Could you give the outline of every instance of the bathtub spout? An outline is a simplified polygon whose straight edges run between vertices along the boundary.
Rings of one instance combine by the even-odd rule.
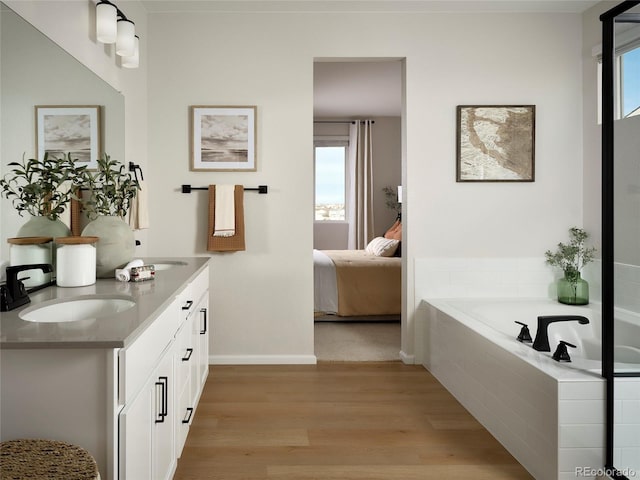
[[[537,332],[532,347],[538,351],[550,351],[550,347],[548,337],[548,327],[550,323],[569,321],[576,321],[581,324],[588,324],[589,321],[586,317],[578,315],[553,315],[551,316],[541,316],[537,317],[538,321]]]

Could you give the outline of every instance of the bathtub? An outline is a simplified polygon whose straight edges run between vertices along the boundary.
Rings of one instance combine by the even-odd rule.
[[[568,306],[546,299],[434,299],[421,301],[416,317],[416,357],[503,445],[535,478],[540,480],[575,479],[577,471],[602,469],[605,459],[605,380],[601,377],[600,346],[601,319],[599,308]],[[548,329],[551,352],[539,352],[516,340],[521,327],[515,321],[528,324],[531,334],[535,339],[538,315],[582,315],[589,319],[589,324],[581,325],[576,322],[559,322],[551,324]],[[640,323],[631,317],[621,329],[621,338],[626,338],[629,344],[618,347],[616,370],[638,370],[640,362]],[[558,363],[550,357],[561,339],[577,346],[569,349],[572,363]]]

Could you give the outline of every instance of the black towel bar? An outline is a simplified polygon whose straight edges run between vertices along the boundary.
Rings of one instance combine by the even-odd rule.
[[[244,187],[244,191],[256,191],[260,194],[268,194],[268,185],[260,185],[257,187]],[[191,193],[192,190],[208,190],[210,187],[192,187],[191,185],[187,185],[183,184],[182,187],[182,193]]]

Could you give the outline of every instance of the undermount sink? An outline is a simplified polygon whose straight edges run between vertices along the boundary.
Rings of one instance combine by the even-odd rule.
[[[85,320],[92,320],[104,317],[112,316],[123,312],[133,307],[135,304],[131,297],[114,295],[110,296],[87,295],[65,299],[58,299],[40,303],[22,310],[19,314],[20,319],[32,322],[47,323],[70,322]]]
[[[157,271],[165,270],[179,266],[183,266],[187,265],[187,263],[182,261],[163,261],[159,262],[154,262],[153,264],[156,272]]]

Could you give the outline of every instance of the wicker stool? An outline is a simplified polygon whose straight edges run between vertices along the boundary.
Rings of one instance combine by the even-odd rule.
[[[77,446],[60,441],[35,439],[20,439],[0,442],[0,480],[21,480],[25,479],[36,480],[100,480],[97,464],[92,456],[85,450]]]

